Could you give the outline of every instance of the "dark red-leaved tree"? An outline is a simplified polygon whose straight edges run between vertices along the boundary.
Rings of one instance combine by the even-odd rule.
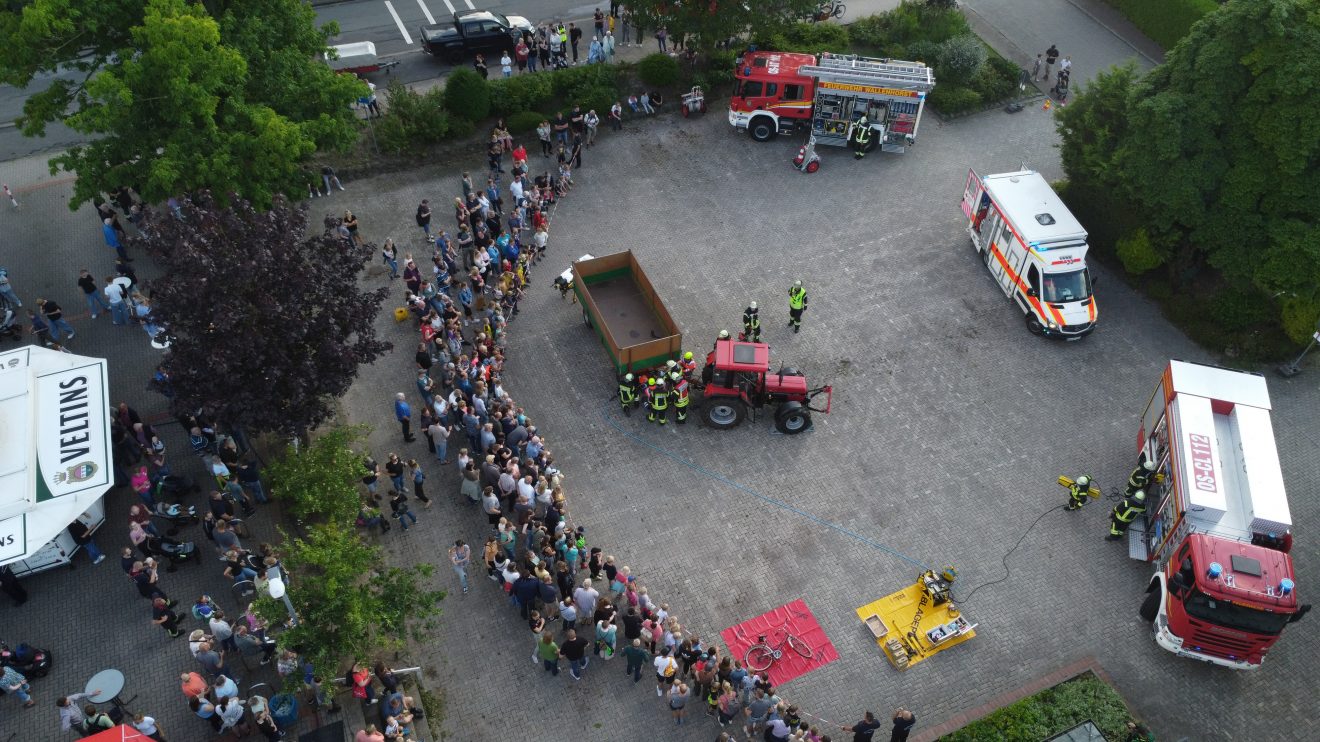
[[[242,426],[250,432],[266,431],[302,435],[330,417],[334,399],[346,393],[361,365],[370,363],[392,347],[377,337],[372,325],[386,290],[364,291],[358,285],[359,275],[374,252],[374,245],[355,247],[336,233],[339,221],[328,217],[320,234],[308,234],[308,209],[278,198],[270,211],[258,211],[248,202],[232,196],[232,205],[222,209],[203,194],[198,203],[183,204],[177,213],[160,209],[148,214],[146,236],[131,240],[161,263],[165,275],[151,283],[152,315],[166,326],[171,343],[164,360],[174,392],[172,404],[175,414],[205,409],[221,422]]]

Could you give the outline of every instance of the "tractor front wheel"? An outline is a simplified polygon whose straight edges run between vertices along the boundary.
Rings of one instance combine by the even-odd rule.
[[[789,401],[780,405],[775,414],[775,421],[776,429],[781,433],[788,435],[798,434],[811,428],[812,424],[809,411],[799,402]]]
[[[717,397],[704,402],[702,414],[706,424],[715,429],[728,429],[738,426],[744,420],[747,411],[746,406],[741,400],[730,397]]]

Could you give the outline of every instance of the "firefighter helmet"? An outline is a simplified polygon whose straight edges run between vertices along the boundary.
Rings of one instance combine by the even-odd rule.
[[[670,374],[671,380],[675,382],[679,381],[681,377],[681,373],[675,371]]]
[[[673,370],[677,366],[677,362],[671,359],[666,362],[666,368]]]
[[[749,309],[753,311],[754,313],[757,309],[757,302],[753,301],[751,303],[750,301]]]
[[[796,288],[801,288],[802,286],[802,281],[800,280],[795,280],[794,284],[792,285]]]
[[[686,351],[683,356],[684,360],[692,360],[693,358],[693,353],[690,351]]]
[[[1081,487],[1088,487],[1090,484],[1090,477],[1085,475],[1081,475],[1075,480],[1077,485]]]
[[[721,330],[718,335],[719,339],[723,340],[727,340],[729,337],[729,332],[726,330]]]
[[[1142,464],[1143,469],[1148,472],[1153,472],[1157,467],[1156,463],[1151,460],[1145,460]]]
[[[1141,504],[1145,503],[1146,496],[1144,490],[1138,489],[1132,494],[1131,499],[1136,503]]]
[[[633,382],[634,378],[633,374],[629,373],[625,375],[624,380],[627,382]]]
[[[654,387],[656,384],[656,380],[655,378],[651,378],[649,379],[648,380],[648,386]]]

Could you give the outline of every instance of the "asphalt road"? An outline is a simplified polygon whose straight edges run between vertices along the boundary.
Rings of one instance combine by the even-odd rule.
[[[420,27],[445,23],[452,13],[472,8],[489,10],[508,15],[520,15],[535,23],[558,19],[566,20],[590,17],[596,7],[608,8],[608,0],[595,4],[582,4],[576,0],[540,0],[536,2],[517,2],[474,0],[351,0],[347,2],[323,4],[316,7],[317,16],[323,22],[337,21],[341,32],[331,43],[336,44],[369,41],[376,45],[378,56],[398,59],[401,64],[389,73],[376,73],[367,78],[381,86],[393,76],[411,83],[433,78],[445,73],[451,67],[421,51],[419,32]]]

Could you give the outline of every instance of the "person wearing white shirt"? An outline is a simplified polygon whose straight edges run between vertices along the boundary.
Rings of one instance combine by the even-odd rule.
[[[500,61],[502,73],[505,78],[511,77],[512,73],[512,61],[507,51],[505,51]]]

